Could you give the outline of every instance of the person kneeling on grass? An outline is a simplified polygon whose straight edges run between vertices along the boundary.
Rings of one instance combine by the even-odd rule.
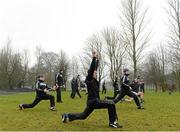
[[[87,104],[85,109],[84,112],[75,114],[76,113],[72,113],[64,114],[62,116],[62,121],[63,123],[67,123],[68,121],[79,120],[83,120],[87,118],[93,111],[95,109],[101,109],[106,108],[108,109],[109,119],[109,126],[111,127],[118,128],[122,128],[122,126],[117,123],[117,117],[115,105],[113,101],[106,101],[100,100],[99,93],[99,84],[97,80],[97,69],[99,61],[99,57],[96,52],[93,52],[93,58],[91,63],[90,68],[88,71],[88,74],[86,78],[86,82],[88,91],[88,95]]]
[[[135,78],[133,82],[130,86],[132,87],[132,91],[140,98],[141,103],[144,103],[144,94],[145,93],[141,92],[140,87],[140,81],[139,83],[138,78]]]
[[[132,87],[132,92],[137,96],[138,96],[142,104],[143,102],[144,104],[144,98],[143,100],[144,94],[144,93],[140,91],[140,86],[139,82],[137,78],[136,77],[130,85],[131,89]],[[130,99],[125,99],[125,101],[129,102],[133,101],[134,98],[128,98]]]
[[[42,100],[50,100],[50,110],[54,111],[55,109],[55,101],[54,96],[47,94],[48,91],[53,89],[54,91],[55,89],[56,88],[51,88],[45,83],[44,82],[45,79],[43,75],[41,75],[37,77],[37,81],[35,87],[36,93],[36,97],[32,104],[20,104],[19,106],[20,110],[29,108],[33,108],[35,106]]]
[[[124,74],[122,78],[121,79],[121,89],[117,98],[114,99],[115,104],[116,103],[123,99],[125,95],[127,95],[132,98],[133,98],[139,110],[140,109],[144,109],[138,98],[138,95],[133,92],[131,86],[130,87],[130,82],[129,77],[128,77],[130,73],[129,74],[129,69],[125,68],[123,71]]]

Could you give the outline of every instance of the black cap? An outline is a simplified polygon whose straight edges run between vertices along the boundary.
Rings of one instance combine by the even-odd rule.
[[[129,69],[128,68],[124,68],[123,71],[124,72],[129,71]]]
[[[37,79],[41,79],[39,78],[44,77],[43,75],[39,75],[38,74]]]

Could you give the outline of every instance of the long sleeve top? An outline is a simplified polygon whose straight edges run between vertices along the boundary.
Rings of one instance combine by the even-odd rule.
[[[93,74],[96,69],[97,71],[98,66],[97,62],[96,57],[93,57],[90,67],[88,71],[88,74],[86,78],[86,81],[85,81],[87,85],[88,95],[88,99],[99,99],[99,81],[98,83],[97,79],[93,78]]]

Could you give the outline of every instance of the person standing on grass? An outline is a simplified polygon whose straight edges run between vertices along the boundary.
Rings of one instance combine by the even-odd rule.
[[[79,86],[79,75],[75,78],[74,76],[71,82],[72,94],[71,92],[71,97],[73,100],[76,94],[76,92],[81,99],[81,96],[79,92],[79,88],[78,90]]]
[[[76,80],[74,76],[73,79],[71,81],[71,90],[72,88],[70,97],[73,98],[74,97],[75,89],[75,80]]]
[[[144,93],[145,93],[145,83],[143,79],[140,79],[140,77],[138,78],[140,85],[140,91]]]
[[[137,79],[136,77],[130,85],[132,89],[132,92],[137,95],[140,99],[141,103],[144,103],[144,93],[140,91],[140,85],[138,77]],[[131,99],[126,99],[124,100],[129,102],[133,100],[133,98],[129,98]]]
[[[102,85],[102,94],[106,94],[106,90],[107,92],[106,87],[105,79]]]
[[[130,70],[125,68],[123,71],[123,75],[124,74],[122,78],[121,79],[121,83],[122,83],[120,92],[119,93],[118,97],[113,100],[115,103],[119,102],[120,100],[124,98],[125,95],[129,95],[128,96],[133,98],[139,110],[140,109],[144,109],[141,104],[139,100],[137,95],[133,92],[131,87],[130,85],[130,81],[128,76],[130,75],[129,71]]]
[[[87,85],[88,93],[87,104],[85,110],[81,113],[71,113],[63,114],[62,117],[62,121],[63,123],[67,123],[69,121],[79,120],[83,120],[87,118],[93,111],[95,109],[108,109],[109,119],[109,126],[111,127],[118,128],[123,127],[117,123],[117,117],[115,105],[113,101],[106,101],[100,100],[99,91],[99,83],[97,80],[97,70],[99,61],[99,57],[96,52],[93,52],[92,54],[92,58],[93,58],[91,63],[90,68],[88,71],[88,74],[85,81]]]
[[[57,103],[62,103],[62,99],[61,95],[62,87],[64,86],[64,82],[63,71],[61,70],[56,74],[55,81],[56,88],[57,100],[56,99]]]
[[[50,110],[54,111],[55,109],[55,101],[54,96],[47,94],[48,91],[52,89],[55,90],[55,88],[50,88],[44,81],[45,79],[43,75],[41,75],[37,77],[37,81],[35,87],[36,93],[36,97],[32,104],[20,104],[19,106],[20,110],[26,109],[28,108],[32,108],[36,106],[41,100],[50,100]]]

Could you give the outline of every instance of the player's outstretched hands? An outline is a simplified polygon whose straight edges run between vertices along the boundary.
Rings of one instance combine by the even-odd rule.
[[[44,89],[44,92],[46,93],[50,92],[46,89]]]
[[[55,85],[54,87],[53,85],[52,90],[56,91],[57,87]]]
[[[100,60],[101,58],[100,52],[99,54],[98,52],[96,56],[97,60]]]
[[[93,57],[97,57],[97,52],[96,51],[92,51],[92,55]]]

